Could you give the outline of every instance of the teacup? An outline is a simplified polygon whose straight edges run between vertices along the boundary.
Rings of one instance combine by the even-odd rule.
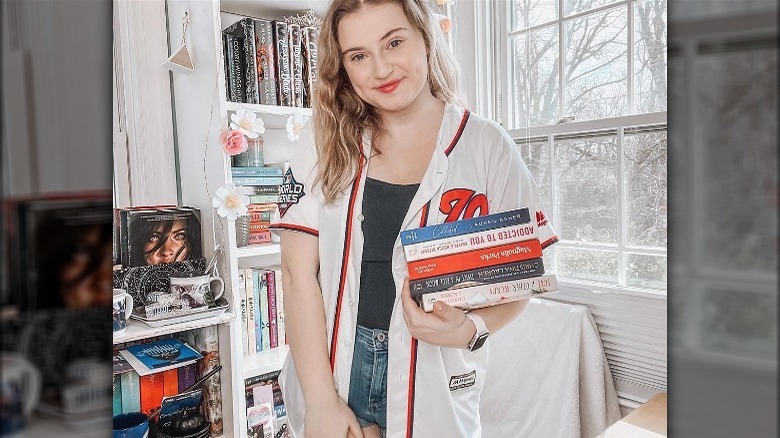
[[[133,300],[132,296],[122,289],[113,289],[113,300],[112,304],[113,324],[113,336],[120,336],[126,333],[127,326],[127,321],[133,310]]]
[[[28,361],[18,354],[3,352],[0,356],[0,375],[2,379],[0,385],[0,411],[2,418],[0,429],[0,435],[8,435],[24,429],[26,420],[40,399],[42,379],[39,371]]]
[[[113,417],[113,438],[147,438],[149,431],[149,418],[146,414],[139,412],[134,412],[132,413],[121,414]]]
[[[176,298],[188,302],[190,308],[197,308],[206,306],[213,307],[215,303],[224,293],[224,281],[219,276],[204,274],[194,271],[184,272],[171,274],[170,281],[170,290],[172,295]]]

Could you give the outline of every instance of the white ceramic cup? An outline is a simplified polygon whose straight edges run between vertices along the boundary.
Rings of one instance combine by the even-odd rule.
[[[40,398],[42,381],[40,373],[33,365],[22,356],[16,353],[2,352],[0,356],[0,376],[1,380],[0,387],[0,404],[2,404],[3,419],[2,434],[6,435],[23,429],[27,419],[37,404]]]
[[[133,310],[133,300],[132,296],[122,289],[113,289],[113,300],[112,304],[113,312],[113,332],[114,336],[120,336],[124,334],[127,328],[127,321]]]
[[[170,291],[175,298],[188,301],[190,308],[199,308],[205,306],[212,306],[224,294],[224,281],[218,276],[206,274],[199,275],[190,272],[171,274],[170,281],[171,286]]]

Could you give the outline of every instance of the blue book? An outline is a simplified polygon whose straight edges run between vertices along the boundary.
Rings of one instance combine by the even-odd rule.
[[[268,186],[280,185],[284,182],[284,178],[281,176],[234,176],[231,181],[236,185]]]
[[[283,169],[275,167],[262,167],[257,166],[253,167],[231,167],[231,173],[233,177],[281,177],[283,174]]]
[[[120,352],[124,357],[140,375],[144,376],[149,374],[167,370],[201,359],[202,355],[188,345],[174,338],[167,338],[144,344],[134,345]]]
[[[134,371],[131,371],[120,375],[120,379],[122,391],[122,401],[121,399],[122,406],[121,413],[141,412],[140,397],[140,379],[139,374]]]
[[[123,413],[122,404],[122,400],[121,379],[120,375],[114,374],[112,379],[113,399],[113,415],[118,415]]]
[[[531,222],[529,208],[522,208],[458,221],[402,231],[400,237],[402,245],[406,245],[440,239],[455,236]]]
[[[263,351],[263,347],[264,343],[263,336],[264,333],[262,325],[261,307],[260,284],[260,270],[252,269],[254,301],[253,303],[254,307],[255,324],[256,342],[256,352]]]

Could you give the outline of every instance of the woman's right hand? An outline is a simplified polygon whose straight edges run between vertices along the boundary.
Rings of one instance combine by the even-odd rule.
[[[327,402],[319,403],[315,406],[306,405],[305,424],[304,428],[306,438],[363,438],[362,428],[358,422],[356,416],[346,403],[340,397],[336,396],[331,401]]]

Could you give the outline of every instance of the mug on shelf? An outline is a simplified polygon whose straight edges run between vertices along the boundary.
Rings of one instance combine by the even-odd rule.
[[[219,276],[207,274],[202,274],[196,271],[184,272],[171,274],[170,280],[171,288],[171,294],[176,298],[188,302],[190,309],[204,307],[204,306],[213,307],[218,299],[223,296],[224,288],[224,281]]]
[[[113,431],[112,438],[147,438],[149,431],[149,416],[140,412],[133,412],[117,415],[113,417]]]
[[[24,429],[26,421],[40,399],[42,381],[40,372],[28,361],[19,354],[4,352],[0,354],[0,376],[1,380],[0,389],[0,413],[2,417],[0,428],[0,435],[4,436]]]
[[[133,310],[133,297],[123,289],[118,289],[114,288],[113,293],[112,311],[113,317],[113,336],[119,336],[124,335],[127,329],[127,321]]]

